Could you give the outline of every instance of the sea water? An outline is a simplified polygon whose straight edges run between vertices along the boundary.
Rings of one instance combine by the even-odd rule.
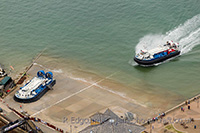
[[[10,66],[14,67],[13,73],[19,73],[26,67],[39,52],[45,49],[43,56],[46,56],[58,63],[55,71],[64,72],[66,67],[72,68],[69,72],[78,70],[88,74],[83,80],[88,80],[91,74],[95,74],[104,77],[111,75],[110,79],[129,88],[129,90],[119,90],[122,92],[132,92],[132,94],[141,94],[136,97],[130,97],[145,103],[148,101],[148,105],[158,104],[159,100],[152,100],[151,96],[158,97],[167,97],[169,105],[169,107],[199,93],[200,91],[200,36],[200,0],[194,0],[171,1],[139,0],[87,0],[81,1],[75,0],[71,1],[69,0],[61,1],[63,0],[25,1],[26,0],[12,1],[2,0],[0,4],[0,57],[0,62],[9,72]],[[181,56],[172,60],[153,67],[142,67],[137,65],[133,60],[135,52],[145,47],[150,49],[166,42],[168,40],[173,40],[179,43],[182,49]],[[62,63],[67,64],[66,66],[58,65]]]

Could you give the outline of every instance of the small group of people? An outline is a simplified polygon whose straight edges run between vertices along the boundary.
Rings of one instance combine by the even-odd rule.
[[[158,116],[148,120],[147,123],[148,124],[152,123],[150,122],[155,122],[156,121],[160,118],[163,119],[161,118],[165,116],[165,113],[164,112],[158,115]]]
[[[188,105],[188,109],[190,110],[190,100],[186,101],[187,104],[185,105]]]
[[[185,105],[187,105],[189,111],[191,109],[190,106],[190,100],[186,101],[185,100]],[[181,111],[185,112],[183,111],[186,110],[182,107],[181,106]]]
[[[184,108],[182,107],[181,106],[181,111],[185,112],[184,111]]]
[[[172,42],[167,41],[165,46],[169,46],[170,48],[174,48],[172,47],[177,48],[176,44]]]

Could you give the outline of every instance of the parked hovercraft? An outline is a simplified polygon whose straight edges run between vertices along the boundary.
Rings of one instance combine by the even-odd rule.
[[[154,65],[158,63],[162,62],[166,60],[179,55],[181,51],[180,52],[179,44],[172,41],[167,41],[167,43],[163,45],[153,49],[149,50],[141,50],[141,52],[136,54],[135,58],[134,56],[134,61],[138,63],[139,65],[148,66]]]
[[[52,72],[48,72],[45,74],[46,73],[42,70],[41,70],[37,72],[37,77],[35,77],[28,82],[25,86],[19,88],[21,89],[15,93],[14,98],[16,101],[21,102],[32,102],[37,100],[42,96],[50,89],[55,85],[56,81],[57,80],[53,79],[53,74]]]

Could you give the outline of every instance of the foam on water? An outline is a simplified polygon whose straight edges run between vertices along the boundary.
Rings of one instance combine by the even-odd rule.
[[[137,66],[138,64],[132,59],[130,59],[128,63],[132,66]]]
[[[136,47],[136,53],[140,52],[141,49],[146,49],[148,50],[158,46],[158,45],[165,44],[167,40],[172,40],[175,42],[179,43],[181,47],[181,54],[184,54],[190,51],[195,46],[200,44],[200,14],[199,14],[188,20],[183,24],[181,24],[177,27],[170,31],[165,34],[152,34],[146,35],[142,38],[140,40]]]
[[[33,65],[35,65],[39,66],[44,69],[48,69],[46,70],[51,71],[55,73],[63,73],[62,69],[52,69],[46,68],[46,67],[42,65],[37,63],[33,63]]]

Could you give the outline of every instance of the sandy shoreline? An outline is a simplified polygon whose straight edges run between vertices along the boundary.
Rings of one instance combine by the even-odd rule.
[[[22,105],[24,110],[28,112],[31,116],[38,117],[43,120],[53,124],[62,129],[66,131],[70,131],[70,125],[76,126],[78,131],[88,126],[88,123],[83,125],[77,124],[66,123],[63,123],[63,119],[66,118],[70,119],[74,117],[75,118],[88,118],[96,112],[103,111],[108,108],[112,109],[115,112],[120,116],[124,116],[124,113],[129,112],[133,112],[131,113],[137,114],[138,117],[142,116],[147,118],[145,111],[147,107],[138,104],[135,100],[128,97],[122,93],[112,90],[108,87],[105,87],[106,85],[112,79],[108,79],[113,75],[109,75],[103,78],[93,75],[90,76],[90,80],[84,81],[79,79],[75,79],[75,75],[70,75],[64,71],[57,71],[56,63],[49,62],[49,64],[43,60],[46,58],[39,58],[35,64],[31,68],[28,72],[29,78],[30,79],[35,76],[37,71],[42,69],[46,71],[54,70],[54,77],[57,81],[57,83],[54,87],[54,90],[50,90],[39,100],[35,102],[31,103],[18,103],[13,100],[14,93],[18,90],[14,91],[9,95],[4,100],[15,109],[19,110],[20,105]]]
[[[66,61],[58,61],[54,58],[51,58],[46,56],[42,56],[38,61],[37,65],[45,69],[47,69],[57,73],[59,73],[60,76],[64,75],[71,79],[87,85],[90,85],[103,79],[103,81],[99,82],[100,83],[93,85],[96,87],[101,89],[108,90],[107,91],[128,99],[134,101],[135,103],[145,107],[156,108],[157,108],[157,111],[164,111],[180,103],[180,101],[186,100],[179,95],[175,94],[172,92],[167,90],[163,92],[159,91],[159,87],[153,86],[142,81],[138,82],[141,84],[126,84],[121,82],[117,80],[115,80],[115,76],[120,74],[123,73],[118,71],[111,73],[106,74],[108,75],[99,75],[95,73],[92,72],[94,71],[87,71],[83,70],[84,66],[80,66],[79,62],[74,61],[70,60]]]
[[[27,111],[32,117],[37,117],[58,127],[66,131],[70,131],[70,126],[73,126],[73,129],[79,131],[88,126],[89,124],[84,124],[80,125],[80,123],[77,124],[71,123],[70,119],[75,118],[88,119],[92,115],[97,112],[102,112],[109,108],[113,111],[120,116],[124,116],[125,112],[131,112],[141,119],[146,119],[154,117],[158,114],[168,109],[169,104],[166,98],[162,98],[162,95],[158,96],[155,92],[155,95],[147,92],[143,93],[137,89],[137,85],[131,88],[120,83],[111,78],[118,72],[110,74],[105,77],[100,76],[93,73],[84,72],[78,68],[73,68],[73,65],[67,67],[69,64],[58,62],[54,58],[50,58],[45,56],[41,56],[34,64],[31,68],[27,73],[30,80],[34,75],[35,77],[38,70],[51,71],[54,73],[54,77],[57,81],[57,83],[54,87],[53,86],[54,90],[50,90],[39,100],[35,102],[31,103],[18,103],[13,100],[14,93],[18,90],[14,91],[9,95],[4,100],[15,109],[20,110],[18,106],[23,105],[23,110]],[[159,104],[155,105],[150,102],[158,102],[159,100]],[[67,123],[63,122],[66,118],[68,119]],[[133,91],[134,87],[136,91]]]

